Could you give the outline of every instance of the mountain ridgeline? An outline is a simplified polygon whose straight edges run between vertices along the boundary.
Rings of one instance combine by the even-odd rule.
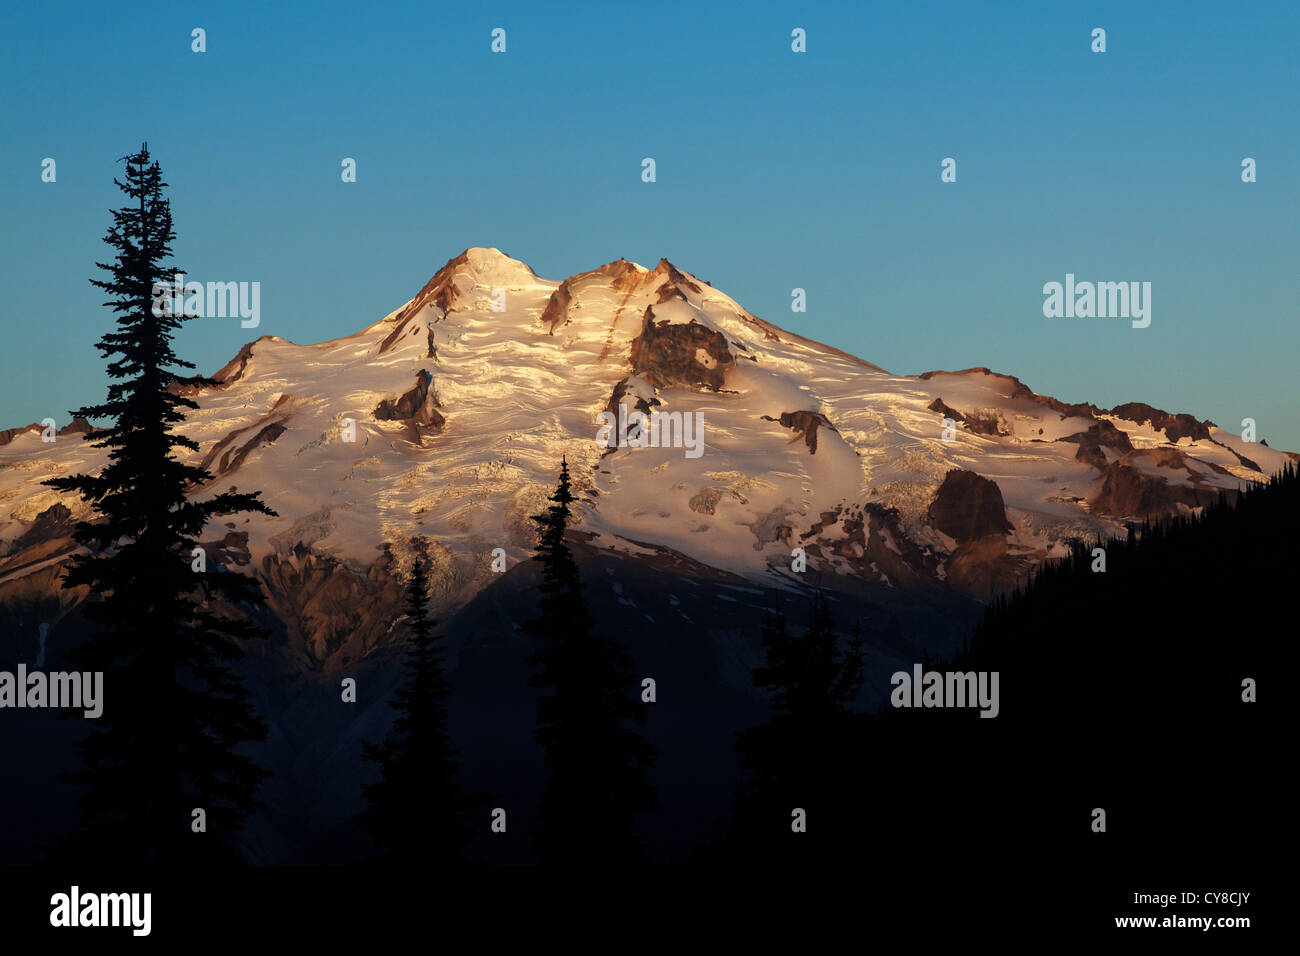
[[[198,540],[213,562],[254,580],[267,602],[273,662],[290,678],[337,679],[401,651],[404,634],[394,628],[417,535],[429,539],[430,613],[447,622],[497,580],[497,548],[510,568],[528,560],[535,541],[531,517],[544,505],[558,460],[569,460],[575,498],[573,526],[607,565],[643,564],[710,577],[741,589],[731,595],[761,614],[763,591],[817,586],[871,604],[937,655],[950,654],[983,604],[1023,583],[1040,563],[1067,554],[1072,540],[1120,533],[1127,523],[1189,512],[1279,470],[1293,456],[1193,416],[1131,401],[1110,409],[1035,392],[1017,378],[984,367],[898,375],[759,318],[709,283],[663,260],[652,269],[621,259],[555,282],[495,249],[473,248],[449,260],[405,304],[351,336],[302,345],[271,334],[245,344],[210,380],[172,388],[197,407],[174,427],[197,447],[176,447],[177,459],[210,475],[188,489],[192,498],[256,488],[270,510],[209,523]],[[0,599],[8,639],[34,658],[42,624],[53,648],[69,641],[85,591],[59,587],[63,567],[77,548],[74,525],[93,518],[86,501],[41,484],[42,477],[96,473],[106,466],[106,451],[80,438],[90,425],[74,421],[45,435],[41,426],[0,430]],[[637,430],[601,426],[648,414],[666,416],[661,442],[639,444]],[[688,621],[671,610],[629,616],[628,626],[655,631]]]

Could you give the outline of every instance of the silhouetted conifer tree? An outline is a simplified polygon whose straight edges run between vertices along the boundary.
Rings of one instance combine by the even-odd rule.
[[[229,609],[242,604],[246,610],[261,601],[260,589],[248,577],[209,566],[203,574],[191,569],[198,537],[212,518],[246,512],[274,515],[254,493],[225,492],[199,498],[186,495],[214,480],[206,470],[180,461],[174,452],[198,452],[197,444],[174,429],[197,404],[183,394],[188,387],[216,385],[206,377],[183,377],[175,370],[194,367],[173,354],[171,341],[184,317],[155,306],[155,282],[170,286],[177,267],[166,263],[175,234],[161,170],[144,145],[126,160],[125,181],[114,181],[131,202],[116,211],[105,241],[117,252],[113,263],[96,263],[109,277],[92,283],[110,294],[106,306],[117,313],[116,328],[97,342],[112,380],[106,401],[70,414],[112,423],[84,437],[96,447],[109,449],[108,462],[98,475],[77,474],[44,482],[57,489],[78,492],[92,507],[92,520],[78,523],[74,535],[91,553],[70,558],[64,588],[89,587],[91,595],[84,612],[96,630],[79,652],[79,667],[105,672],[104,710],[81,747],[85,769],[74,776],[89,787],[80,800],[81,834],[55,854],[127,865],[184,862],[231,858],[234,840],[256,802],[255,791],[266,774],[239,746],[265,737],[265,725],[251,712],[248,694],[230,665],[243,654],[236,640],[265,636],[256,624],[229,616]],[[206,833],[191,832],[192,809],[206,811]]]
[[[763,662],[753,670],[753,683],[767,693],[773,712],[768,722],[741,732],[735,745],[746,775],[738,803],[732,851],[742,858],[760,855],[769,862],[778,862],[791,853],[807,857],[810,843],[825,851],[846,822],[840,818],[866,758],[857,744],[863,723],[851,709],[864,679],[864,643],[856,626],[851,639],[841,645],[825,595],[819,591],[814,596],[809,624],[803,636],[790,635],[778,597],[766,613],[762,632]],[[808,829],[802,834],[793,829],[795,809],[805,812]]]
[[[538,704],[536,739],[543,746],[550,774],[542,799],[535,849],[543,866],[582,867],[627,865],[644,855],[634,824],[636,812],[653,809],[657,803],[644,775],[654,758],[654,750],[628,725],[645,717],[639,686],[624,648],[595,633],[582,595],[577,564],[565,540],[573,500],[567,461],[562,461],[559,483],[546,513],[532,517],[539,526],[539,544],[534,558],[542,568],[538,617],[527,625],[527,630],[541,639],[541,647],[529,658],[535,670],[531,683],[545,691]]]
[[[377,782],[361,787],[369,805],[360,819],[386,857],[424,864],[452,864],[460,862],[470,837],[463,818],[471,803],[455,785],[455,753],[450,740],[448,705],[449,689],[442,638],[435,633],[436,622],[427,615],[428,587],[425,541],[417,539],[415,560],[406,591],[407,614],[412,632],[402,685],[394,694],[393,709],[398,713],[391,732],[380,745],[363,744],[363,758],[379,765],[382,774]]]

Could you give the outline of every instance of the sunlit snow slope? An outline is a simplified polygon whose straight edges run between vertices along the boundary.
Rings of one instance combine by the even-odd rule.
[[[595,545],[659,562],[689,561],[767,585],[792,579],[792,549],[805,549],[809,571],[825,584],[842,575],[879,588],[953,589],[984,599],[1011,585],[1073,538],[1120,531],[1126,521],[1185,511],[1280,469],[1289,456],[1192,418],[1134,403],[1111,410],[1063,404],[986,369],[901,376],[764,322],[709,284],[662,261],[651,271],[623,259],[556,283],[496,250],[475,248],[451,260],[404,306],[351,337],[309,346],[267,335],[248,345],[215,376],[222,384],[194,396],[201,406],[185,427],[215,479],[200,495],[231,488],[260,490],[279,518],[254,517],[211,527],[204,538],[218,562],[260,577],[276,611],[315,667],[338,653],[355,660],[381,642],[392,624],[398,577],[417,533],[434,541],[436,586],[443,614],[463,604],[491,580],[492,551],[501,547],[512,565],[531,553],[533,525],[566,455],[582,502],[579,528]],[[79,500],[39,486],[42,478],[98,469],[105,458],[71,428],[47,444],[35,425],[0,437],[0,522],[0,603],[57,602],[61,613],[76,596],[54,596],[58,562],[73,549],[69,524],[89,512]],[[600,412],[634,409],[703,415],[703,451],[696,458],[681,447],[604,448],[597,441]]]

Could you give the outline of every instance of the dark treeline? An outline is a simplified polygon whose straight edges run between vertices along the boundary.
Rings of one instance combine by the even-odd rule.
[[[1269,806],[1278,798],[1282,752],[1260,703],[1246,702],[1248,680],[1261,685],[1266,700],[1280,691],[1265,678],[1294,627],[1288,587],[1298,568],[1292,550],[1300,532],[1300,482],[1292,466],[1269,482],[1220,499],[1196,515],[1134,527],[1121,539],[1077,544],[1069,558],[1045,564],[1027,587],[991,605],[963,650],[951,661],[922,660],[924,671],[999,672],[999,715],[989,719],[974,709],[884,707],[877,715],[838,712],[837,683],[853,679],[852,646],[841,629],[839,674],[834,667],[799,685],[821,697],[821,711],[838,719],[791,735],[777,729],[790,724],[784,691],[772,695],[774,718],[737,741],[749,772],[732,829],[700,857],[711,864],[797,861],[824,867],[864,859],[919,879],[957,874],[1007,876],[1020,890],[1036,894],[1037,874],[1051,873],[1061,888],[1129,886],[1135,890],[1160,877],[1219,879],[1252,872],[1256,853],[1271,842]],[[782,666],[784,622],[773,613],[764,638],[768,664],[755,672],[756,685],[772,691],[773,664]],[[813,613],[803,653],[826,664],[830,625],[822,604]],[[796,806],[807,810],[807,833],[792,833],[790,815]],[[1105,811],[1105,833],[1094,831],[1097,809]]]
[[[1027,589],[991,606],[953,668],[1001,672],[1002,713],[994,723],[1003,739],[997,758],[1023,807],[1011,815],[1029,840],[1036,833],[1079,849],[1081,865],[1140,872],[1144,866],[1193,867],[1248,863],[1270,836],[1266,829],[1281,755],[1265,711],[1282,690],[1267,679],[1295,627],[1289,592],[1297,567],[1293,549],[1300,529],[1300,483],[1293,465],[1270,481],[1217,500],[1197,514],[1131,527],[1126,538],[1076,546],[1069,558],[1045,566]],[[1107,810],[1105,837],[1079,825],[1097,807]],[[1248,680],[1258,685],[1259,702],[1246,702]]]

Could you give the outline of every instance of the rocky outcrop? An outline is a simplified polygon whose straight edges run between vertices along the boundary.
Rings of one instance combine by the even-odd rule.
[[[898,510],[873,503],[864,503],[838,507],[821,515],[797,540],[810,558],[845,566],[864,581],[894,589],[905,589],[928,593],[941,588],[935,576],[941,558],[929,549],[923,549],[910,539],[903,529]]]
[[[84,418],[74,417],[72,421],[67,425],[57,430],[56,435],[61,436],[79,434],[90,434],[95,431]]]
[[[655,396],[646,397],[639,393],[631,378],[627,377],[616,383],[605,410],[617,416],[619,405],[623,403],[625,396],[630,396],[634,399],[632,407],[649,416],[653,407],[663,403]]]
[[[26,426],[13,428],[0,431],[0,446],[8,444],[21,434],[31,432],[39,434],[43,432],[43,426],[37,423],[33,423]],[[93,430],[85,419],[75,416],[70,423],[56,430],[55,435],[59,437],[69,435],[88,434]]]
[[[921,374],[917,377],[922,380],[928,380],[941,375],[972,375],[979,374],[1003,380],[1007,383],[1006,398],[1011,399],[1027,399],[1058,412],[1062,418],[1071,417],[1093,417],[1101,410],[1089,403],[1064,403],[1052,397],[1036,393],[1015,376],[994,372],[986,367],[974,367],[955,371],[933,370]]]
[[[392,320],[393,328],[381,343],[378,351],[381,355],[394,347],[406,330],[407,323],[429,305],[445,313],[453,306],[457,291],[454,280],[459,268],[469,264],[469,250],[467,249],[440,268],[406,307],[401,310]]]
[[[703,489],[690,498],[688,505],[691,510],[698,513],[711,515],[715,514],[716,507],[726,489],[710,486]]]
[[[305,549],[299,553],[266,555],[260,569],[270,610],[286,625],[288,641],[281,653],[288,655],[290,670],[325,672],[359,661],[378,644],[400,613],[401,585],[393,570],[393,560],[387,549],[366,571],[357,571],[335,559]]]
[[[236,471],[252,451],[259,447],[270,445],[285,432],[289,416],[282,410],[291,397],[287,394],[281,394],[266,415],[250,426],[233,430],[215,443],[201,461],[200,467],[212,473],[216,479]],[[235,442],[243,436],[249,436],[236,446]]]
[[[243,345],[232,360],[211,376],[222,387],[226,387],[242,377],[253,354],[253,346],[269,337],[263,336],[252,342]]]
[[[415,385],[396,400],[383,400],[371,413],[378,421],[401,421],[407,426],[408,434],[415,444],[420,444],[425,430],[440,431],[445,423],[445,418],[437,409],[436,395],[432,388],[432,375],[422,368],[417,375]]]
[[[237,448],[231,449],[224,453],[216,467],[215,475],[219,477],[226,475],[235,470],[242,464],[252,450],[258,447],[271,444],[285,432],[285,425],[278,420],[267,424],[257,430],[253,435]]]
[[[1014,529],[1007,517],[1001,492],[996,482],[968,470],[954,469],[947,473],[928,509],[927,516],[929,524],[958,542],[945,564],[945,577],[952,585],[981,600],[989,600],[1008,591],[1026,577],[1027,563],[1010,553],[1006,535]]]
[[[244,344],[230,361],[209,378],[216,383],[207,387],[217,390],[225,389],[245,375],[249,363],[254,354],[253,347],[264,341],[276,341],[276,336],[264,335],[253,341]],[[197,385],[172,383],[167,390],[183,397],[193,397],[201,393],[204,389]]]
[[[26,426],[12,428],[0,431],[0,446],[8,444],[21,434],[29,432],[36,432],[38,435],[42,430],[42,426],[36,423],[32,423]]]
[[[947,473],[928,509],[927,516],[930,524],[961,544],[971,542],[988,535],[1002,535],[1014,528],[1007,518],[1003,499],[997,483],[970,471],[954,469]]]
[[[649,274],[667,276],[667,281],[660,287],[659,299],[661,303],[675,297],[685,299],[682,288],[698,293],[703,291],[699,285],[665,259],[661,258],[655,269]]]
[[[1180,512],[1179,504],[1194,508],[1211,503],[1218,495],[1218,490],[1193,485],[1173,484],[1163,477],[1146,474],[1122,460],[1110,463],[1103,471],[1099,490],[1089,501],[1090,509],[1095,513],[1121,518],[1144,519],[1162,517]]]
[[[686,323],[655,322],[653,307],[647,307],[641,334],[632,342],[631,359],[634,372],[659,388],[678,386],[722,389],[727,372],[734,368],[735,360],[722,333],[693,321]]]
[[[243,567],[250,563],[251,557],[248,547],[248,532],[229,530],[221,539],[210,541],[201,541],[199,545],[204,551],[208,561],[218,563],[227,567]]]
[[[1101,449],[1109,448],[1122,455],[1134,449],[1127,435],[1107,420],[1102,419],[1085,431],[1061,438],[1060,441],[1079,444],[1079,448],[1075,456],[1076,460],[1092,465],[1100,470],[1106,469],[1111,461]]]
[[[76,523],[69,509],[61,503],[56,503],[38,514],[30,527],[7,547],[0,543],[0,577],[35,566],[71,552],[79,546],[72,536]]]
[[[1111,409],[1107,414],[1138,424],[1150,423],[1153,428],[1164,432],[1169,442],[1176,443],[1185,436],[1195,440],[1209,439],[1212,422],[1198,420],[1194,416],[1183,413],[1173,414],[1160,410],[1141,402],[1130,402]]]
[[[824,415],[813,411],[796,411],[794,412],[782,412],[778,419],[765,415],[760,417],[764,420],[777,422],[781,426],[795,430],[795,439],[802,437],[811,454],[816,454],[818,429],[823,426],[835,432],[834,427]]]
[[[993,410],[979,410],[969,413],[963,413],[947,405],[939,396],[926,407],[956,421],[963,422],[971,433],[994,436],[1011,434],[999,415]]]
[[[549,334],[554,334],[555,329],[569,321],[568,314],[569,307],[572,301],[572,294],[574,279],[570,278],[564,280],[552,294],[538,321],[547,326]]]
[[[61,503],[55,503],[40,513],[27,531],[14,541],[14,550],[17,551],[55,539],[70,537],[76,522],[72,518],[70,510]]]

